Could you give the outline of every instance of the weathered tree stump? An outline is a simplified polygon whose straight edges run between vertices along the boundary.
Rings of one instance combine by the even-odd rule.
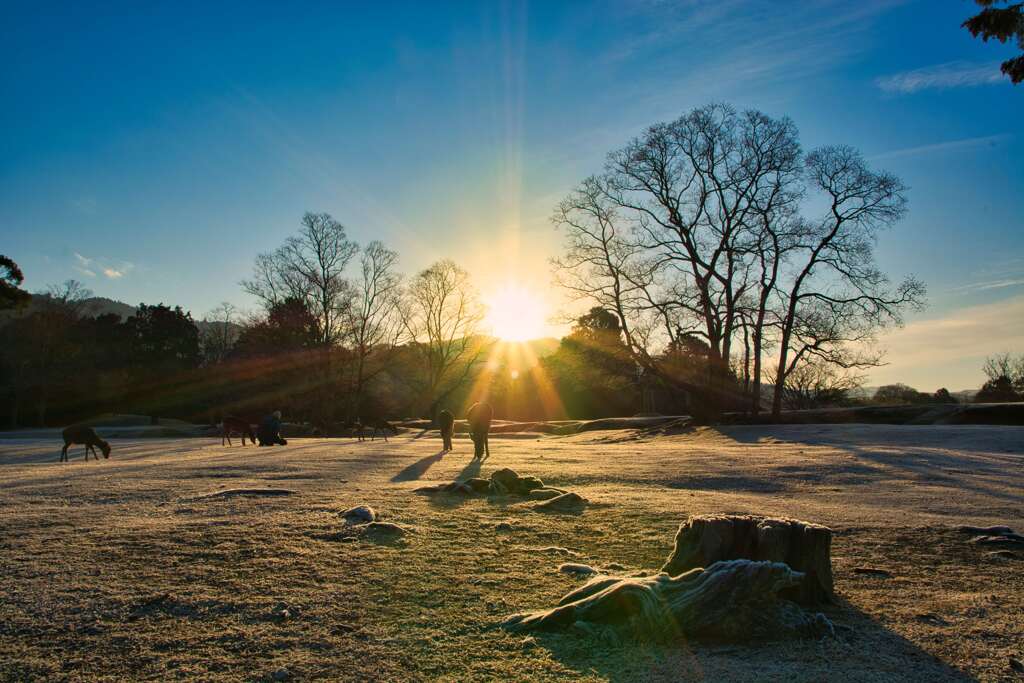
[[[675,546],[662,571],[674,576],[698,567],[708,567],[719,561],[743,559],[784,563],[800,574],[800,581],[782,588],[782,597],[807,605],[832,602],[834,597],[830,550],[832,531],[826,527],[801,521],[750,516],[714,516],[693,516],[680,526],[675,539]]]
[[[834,633],[831,623],[823,615],[810,613],[780,596],[784,591],[797,587],[804,581],[804,575],[779,562],[741,560],[715,562],[706,568],[692,570],[674,577],[663,573],[653,577],[631,578],[598,577],[568,594],[551,610],[512,615],[503,623],[504,627],[517,632],[558,630],[573,627],[589,630],[606,626],[619,634],[645,640],[664,640],[685,636],[737,641],[819,636]]]

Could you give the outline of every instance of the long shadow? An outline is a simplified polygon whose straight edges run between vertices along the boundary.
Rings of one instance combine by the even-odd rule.
[[[761,445],[765,437],[771,437],[776,444],[823,446],[843,451],[857,458],[857,464],[839,463],[816,474],[776,469],[752,477],[765,481],[789,475],[794,479],[841,486],[865,484],[889,471],[910,484],[915,482],[964,490],[1018,504],[1024,501],[1024,494],[996,489],[991,482],[1020,477],[1021,449],[997,451],[995,445],[985,441],[989,436],[984,427],[954,425],[940,426],[881,425],[896,428],[883,435],[875,436],[870,425],[839,425],[856,429],[836,432],[835,425],[812,425],[784,425],[725,427],[717,430],[721,435],[739,443]],[[762,482],[758,482],[756,490],[766,490]],[[948,428],[946,433],[933,431]]]
[[[638,680],[761,680],[767,670],[778,680],[864,680],[977,681],[977,677],[949,665],[841,598],[839,604],[823,611],[836,627],[837,638],[827,642],[818,640],[736,643],[681,639],[677,642],[662,643],[640,642],[603,637],[600,632],[588,633],[582,629],[556,633],[533,633],[536,642],[567,668],[589,675],[596,673],[612,683],[628,683]],[[822,657],[823,649],[831,655]]]
[[[463,469],[456,478],[457,481],[463,481],[470,478],[477,477],[480,473],[482,464],[482,460],[474,457]]]
[[[390,482],[402,482],[418,480],[427,472],[432,465],[440,461],[447,452],[442,450],[433,455],[427,456],[407,466],[392,478]]]

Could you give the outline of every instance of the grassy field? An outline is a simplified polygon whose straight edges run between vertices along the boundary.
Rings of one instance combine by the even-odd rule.
[[[114,441],[111,460],[84,463],[76,446],[70,463],[58,464],[59,443],[32,438],[0,440],[0,680],[313,680],[781,680],[1012,680],[1009,657],[1024,657],[1024,561],[991,558],[956,526],[1001,524],[1024,530],[1024,427],[793,425],[705,428],[674,436],[638,438],[629,431],[596,432],[567,437],[492,438],[492,457],[480,468],[472,464],[469,440],[457,439],[455,452],[441,456],[437,434],[405,435],[386,443],[296,438],[285,448],[220,447],[219,439]],[[549,607],[582,580],[556,571],[562,561],[584,562],[614,574],[657,569],[668,555],[676,528],[688,515],[711,512],[792,516],[833,527],[833,561],[840,603],[825,612],[839,626],[838,639],[746,645],[683,642],[674,646],[618,645],[570,634],[523,637],[495,627],[512,612]],[[437,500],[413,493],[414,488],[504,467],[581,494],[593,503],[580,515],[540,514],[514,498]],[[359,503],[375,507],[384,519],[414,529],[405,539],[391,544],[345,537],[339,512]],[[201,498],[203,494],[240,487],[275,487],[294,491],[288,496]],[[858,575],[857,567],[885,568],[892,578]]]

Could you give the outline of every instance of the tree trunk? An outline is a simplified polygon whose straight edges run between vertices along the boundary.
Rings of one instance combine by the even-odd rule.
[[[830,603],[834,597],[830,554],[831,530],[826,527],[796,520],[776,519],[753,516],[699,516],[690,518],[680,526],[675,539],[675,546],[662,570],[674,576],[697,567],[707,567],[716,562],[737,559],[783,562],[801,575],[800,581],[781,590],[780,595],[801,604]]]
[[[739,642],[796,637],[817,637],[834,632],[832,625],[824,615],[810,613],[780,596],[782,592],[801,584],[803,575],[780,562],[741,560],[717,563],[673,577],[665,574],[639,578],[598,577],[568,594],[552,610],[512,615],[502,625],[513,631],[549,631],[577,627],[586,634],[602,627],[613,629],[624,636],[645,640],[666,640],[701,637]]]

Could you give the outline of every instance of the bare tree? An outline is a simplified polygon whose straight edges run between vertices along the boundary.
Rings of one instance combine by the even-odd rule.
[[[361,255],[361,270],[359,278],[354,286],[352,299],[346,309],[346,331],[355,356],[355,378],[352,402],[354,415],[359,415],[366,382],[369,378],[367,363],[371,354],[393,348],[401,328],[401,319],[399,312],[401,278],[394,269],[399,255],[378,241],[373,241],[366,246]]]
[[[888,278],[875,266],[873,248],[878,230],[897,221],[906,211],[905,187],[893,174],[870,172],[859,153],[849,147],[823,147],[809,155],[806,162],[810,184],[825,197],[827,210],[815,223],[808,223],[795,252],[793,278],[780,289],[782,304],[778,361],[772,411],[776,417],[780,413],[786,379],[802,361],[812,356],[845,368],[860,368],[878,364],[879,356],[866,350],[874,338],[874,332],[888,324],[900,324],[902,309],[922,306],[925,289],[923,284],[910,277],[891,288]]]
[[[747,386],[750,409],[759,410],[765,350],[778,348],[775,373],[781,380],[772,404],[778,407],[785,376],[812,357],[850,369],[878,363],[878,356],[862,347],[882,325],[899,322],[902,308],[920,304],[924,288],[912,278],[893,289],[874,265],[872,246],[877,229],[895,222],[904,211],[903,187],[892,175],[870,173],[857,153],[847,148],[825,148],[804,158],[793,122],[750,111],[739,113],[724,104],[694,110],[673,122],[653,126],[622,149],[610,154],[603,173],[586,179],[559,205],[553,220],[566,234],[566,255],[554,261],[558,282],[575,297],[614,311],[621,320],[626,344],[639,366],[670,381],[702,396],[697,405],[714,416],[717,402],[730,401]],[[692,343],[695,338],[706,344],[706,379],[699,383],[690,371],[668,376],[659,368],[658,351]],[[801,215],[810,191],[825,197],[832,207],[823,218],[811,222]]]
[[[452,261],[444,258],[415,276],[405,291],[402,304],[402,326],[408,342],[421,359],[424,374],[421,383],[431,417],[435,416],[440,403],[465,381],[481,355],[482,347],[477,337],[484,312],[467,273]]]
[[[697,335],[707,343],[710,375],[721,376],[729,367],[734,339],[751,333],[755,381],[758,387],[763,331],[785,241],[783,217],[789,216],[800,195],[800,148],[792,122],[750,111],[739,114],[726,105],[712,105],[695,110],[671,123],[655,125],[624,148],[610,154],[603,174],[587,179],[559,207],[554,220],[567,232],[567,257],[555,263],[565,274],[561,283],[576,294],[612,308],[625,321],[627,340],[641,365],[650,367],[652,350],[637,347],[629,329],[633,322],[653,313],[658,320],[658,334],[645,336],[671,345],[682,335]]]
[[[813,358],[796,367],[785,380],[783,391],[783,402],[787,409],[810,409],[840,404],[848,400],[850,392],[862,388],[865,378],[862,374],[842,368],[817,358]]]
[[[243,281],[242,286],[249,293],[257,297],[268,307],[289,297],[301,299],[319,320],[322,345],[330,346],[343,338],[343,319],[351,295],[350,286],[344,272],[358,250],[358,245],[348,240],[345,228],[328,214],[305,213],[298,234],[288,238],[283,245],[273,252],[259,255],[256,260],[252,279]]]
[[[220,304],[204,317],[200,335],[200,340],[204,362],[208,365],[222,362],[236,342],[240,332],[238,308],[231,303],[225,301]]]

